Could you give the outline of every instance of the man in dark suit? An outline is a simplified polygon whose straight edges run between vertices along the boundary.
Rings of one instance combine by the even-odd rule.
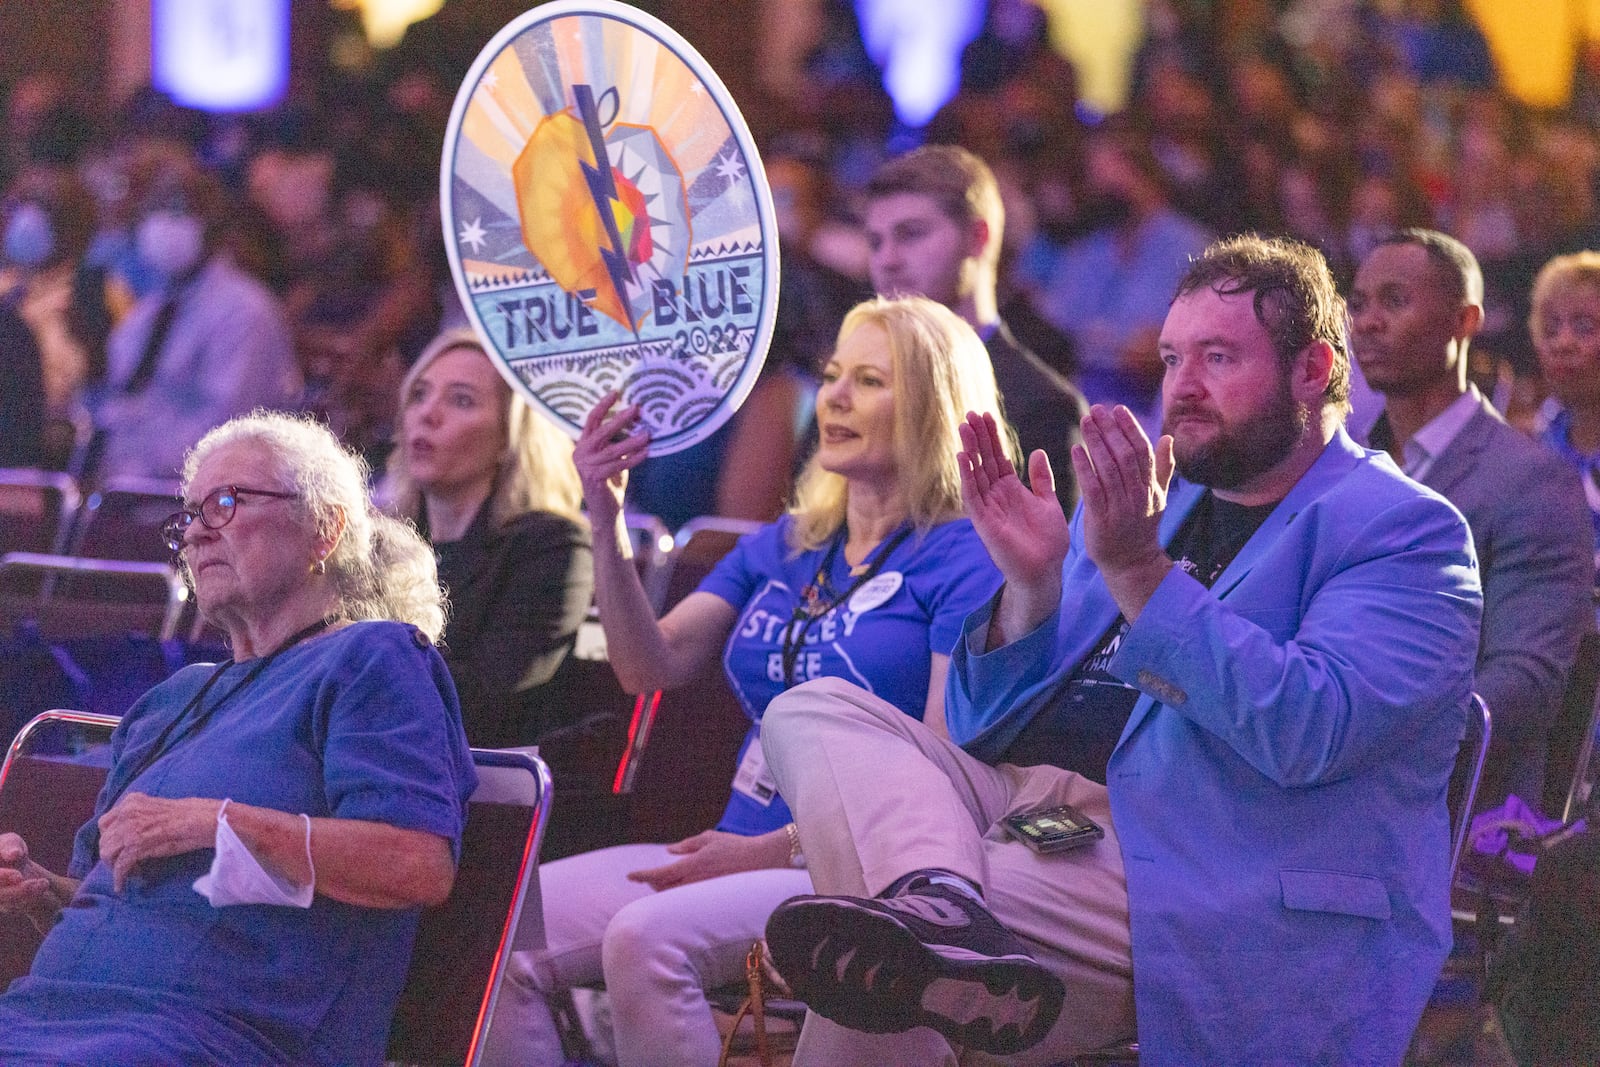
[[[1407,474],[1448,498],[1467,518],[1478,554],[1484,595],[1483,626],[1474,686],[1491,708],[1493,725],[1489,757],[1479,795],[1480,807],[1496,806],[1511,792],[1535,804],[1542,793],[1548,735],[1582,636],[1591,627],[1592,539],[1577,477],[1559,459],[1508,425],[1467,379],[1467,348],[1483,321],[1483,280],[1475,256],[1459,241],[1435,231],[1408,228],[1385,239],[1360,264],[1350,301],[1355,355],[1369,383],[1384,397],[1385,410],[1369,434],[1369,445],[1388,451]]]
[[[980,158],[956,146],[936,145],[920,148],[884,163],[867,184],[864,222],[870,250],[869,271],[878,295],[922,295],[944,304],[973,326],[987,346],[1008,420],[1018,429],[1023,456],[1041,448],[1049,457],[1059,497],[1068,515],[1078,500],[1070,459],[1071,447],[1082,440],[1079,425],[1087,406],[1077,388],[1033,353],[1020,345],[999,316],[996,289],[1005,213],[994,174]]]

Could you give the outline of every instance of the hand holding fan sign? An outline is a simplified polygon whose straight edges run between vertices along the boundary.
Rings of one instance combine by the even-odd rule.
[[[769,189],[748,130],[721,81],[684,40],[655,18],[609,0],[571,0],[539,6],[502,30],[479,55],[457,97],[446,140],[441,181],[442,216],[453,277],[467,313],[512,387],[576,438],[593,406],[611,389],[639,408],[655,456],[676,452],[704,440],[732,415],[757,380],[771,336],[778,284],[777,239]]]

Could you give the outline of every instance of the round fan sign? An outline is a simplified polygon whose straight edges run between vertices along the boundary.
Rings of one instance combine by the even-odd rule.
[[[503,28],[476,59],[454,103],[443,155],[441,197],[446,244],[456,288],[481,338],[513,387],[575,437],[600,396],[613,388],[641,408],[654,456],[677,452],[707,438],[733,414],[755,383],[771,339],[778,289],[777,237],[769,187],[747,127],[722,82],[692,47],[658,19],[610,0],[565,0],[537,7]]]

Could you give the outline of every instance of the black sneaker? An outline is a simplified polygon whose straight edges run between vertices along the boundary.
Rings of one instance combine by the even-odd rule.
[[[955,1045],[997,1055],[1015,1054],[1040,1042],[1055,1023],[1065,998],[1063,982],[1033,959],[981,903],[951,887],[924,883],[908,894],[881,899],[800,895],[779,906],[768,921],[765,934],[773,962],[798,997],[817,1013],[845,1027],[868,1033],[898,1033],[921,1025],[935,1029]]]

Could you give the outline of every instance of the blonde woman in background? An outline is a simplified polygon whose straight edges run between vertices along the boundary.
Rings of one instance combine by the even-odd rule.
[[[1588,250],[1555,257],[1545,264],[1535,279],[1531,299],[1530,332],[1546,384],[1556,407],[1538,436],[1580,474],[1596,537],[1596,565],[1600,568],[1600,252]]]
[[[581,491],[572,463],[572,442],[510,389],[471,330],[446,332],[429,344],[401,383],[398,438],[389,463],[391,505],[432,543],[451,608],[442,650],[459,692],[466,733],[473,746],[496,747],[546,742],[568,723],[566,705],[546,685],[569,653],[592,598],[593,572],[589,529],[580,512]]]

